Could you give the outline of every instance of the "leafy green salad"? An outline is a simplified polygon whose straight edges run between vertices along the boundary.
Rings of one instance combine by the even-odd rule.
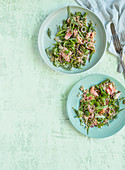
[[[75,118],[79,118],[81,126],[85,126],[85,127],[87,130],[87,135],[89,131],[90,126],[91,127],[96,127],[100,128],[105,125],[111,126],[109,125],[110,121],[116,118],[120,111],[124,110],[125,108],[121,109],[120,108],[119,104],[121,101],[124,105],[125,103],[124,97],[119,99],[121,92],[116,89],[116,85],[108,79],[99,84],[93,86],[88,89],[84,90],[83,86],[82,85],[80,89],[82,92],[82,97],[80,101],[79,109],[78,111],[73,108],[73,109],[77,115]]]
[[[75,14],[71,13],[68,5],[68,18],[63,20],[63,25],[58,27],[58,29],[55,39],[54,37],[55,43],[54,45],[53,43],[53,47],[49,47],[45,50],[48,56],[50,56],[50,60],[52,61],[54,66],[59,67],[61,67],[65,69],[70,70],[73,68],[82,69],[82,66],[85,66],[85,64],[88,59],[89,63],[92,57],[95,52],[95,47],[94,43],[96,42],[94,39],[96,32],[93,25],[92,21],[91,21],[87,23],[87,13],[82,14],[81,12],[75,12]],[[51,37],[51,32],[49,27],[47,33],[49,37],[50,39]]]

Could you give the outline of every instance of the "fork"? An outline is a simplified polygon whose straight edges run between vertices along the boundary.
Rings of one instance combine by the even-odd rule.
[[[125,68],[122,57],[123,57],[123,49],[120,43],[119,38],[115,30],[114,24],[112,22],[111,24],[111,29],[113,37],[113,41],[115,48],[116,51],[119,55],[120,56],[118,66],[118,72],[122,72],[122,70],[123,68],[123,73],[125,78]],[[122,69],[121,68],[122,65]]]
[[[120,56],[118,63],[118,67],[117,70],[120,74],[121,73],[123,72],[123,68],[121,62],[123,61],[121,61],[123,58],[123,50],[122,48],[119,54]]]
[[[119,54],[120,58],[119,59],[117,71],[118,69],[118,73],[119,71],[121,74],[122,70],[125,78],[125,69],[123,61],[123,50],[120,44],[120,42],[117,35],[116,37],[115,35],[114,42],[118,45],[114,46],[118,48],[115,48],[117,53]]]

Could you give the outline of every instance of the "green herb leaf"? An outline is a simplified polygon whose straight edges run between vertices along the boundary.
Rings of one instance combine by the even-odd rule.
[[[58,36],[59,36],[65,32],[65,30],[61,30],[55,35]]]
[[[104,97],[100,97],[101,102],[105,105],[106,103],[106,98]]]
[[[50,47],[49,47],[45,49],[46,54],[49,56],[50,56],[50,49],[49,51]]]
[[[88,125],[87,132],[87,136],[89,132],[89,127]]]
[[[125,100],[123,100],[122,103],[125,104]]]
[[[121,101],[125,99],[125,97],[123,97],[119,99]]]
[[[90,50],[86,50],[85,55],[89,54]]]
[[[90,54],[89,57],[89,63],[95,51],[94,49]]]
[[[123,108],[119,110],[118,113],[124,110],[125,110],[125,108]]]
[[[85,116],[87,116],[87,118],[90,114],[90,112],[89,111],[85,111]]]
[[[51,32],[50,28],[48,28],[47,33],[48,36],[51,40]]]
[[[87,12],[84,12],[86,13],[82,16],[85,17],[87,16]]]
[[[103,81],[99,84],[97,85],[100,85],[111,82],[110,79],[107,79]]]
[[[104,109],[110,107],[108,105],[104,106],[99,106],[94,108],[98,110],[99,109]]]
[[[72,16],[70,14],[70,7],[68,5],[67,9],[68,13],[68,17]]]
[[[64,51],[65,54],[69,54],[70,51]]]
[[[78,111],[74,108],[72,106],[72,108],[77,115],[78,115]]]

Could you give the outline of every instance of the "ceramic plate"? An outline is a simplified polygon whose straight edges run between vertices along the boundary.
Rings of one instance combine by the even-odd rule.
[[[80,122],[79,119],[73,117],[77,116],[76,115],[72,108],[73,107],[77,110],[78,110],[80,98],[80,95],[78,98],[77,95],[80,91],[81,92],[79,89],[82,84],[85,90],[86,89],[87,89],[94,85],[99,83],[103,81],[108,78],[117,85],[117,89],[123,93],[119,96],[121,97],[125,97],[125,89],[118,81],[113,78],[106,75],[98,74],[94,74],[86,77],[85,77],[82,79],[77,83],[74,86],[71,90],[68,97],[67,102],[67,110],[68,116],[71,122],[76,129],[83,134],[87,136],[94,138],[103,138],[108,137],[114,134],[120,130],[125,124],[125,112],[124,110],[119,113],[117,118],[112,121],[109,126],[106,125],[102,127],[102,129],[95,127],[89,129],[89,134],[87,135],[87,130],[82,126],[80,126]],[[121,104],[120,103],[120,108],[121,108],[125,107],[125,105]]]
[[[95,42],[96,48],[95,46],[96,51],[92,58],[90,64],[88,61],[86,64],[83,68],[84,69],[75,69],[75,68],[70,71],[64,69],[60,67],[55,67],[48,57],[45,51],[46,48],[50,46],[54,43],[54,38],[57,32],[57,25],[62,25],[62,20],[67,18],[67,7],[64,7],[57,10],[52,13],[46,18],[41,27],[39,32],[38,39],[38,45],[41,56],[47,65],[53,69],[54,70],[63,73],[70,74],[74,74],[83,72],[88,70],[94,66],[98,63],[102,56],[105,50],[106,46],[106,34],[103,25],[100,20],[94,13],[89,10],[79,6],[70,6],[70,10],[72,13],[79,12],[79,11],[83,13],[87,12],[87,21],[88,21],[92,20],[95,26],[96,23],[97,25],[95,29],[96,31],[96,38],[95,36],[96,44]],[[51,39],[48,37],[47,32],[48,28],[50,28],[52,34]]]

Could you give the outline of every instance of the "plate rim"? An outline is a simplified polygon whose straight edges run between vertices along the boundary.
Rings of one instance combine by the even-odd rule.
[[[57,71],[59,73],[63,74],[72,75],[81,74],[86,72],[92,69],[98,64],[99,64],[99,63],[103,57],[107,47],[107,36],[105,28],[101,20],[100,19],[94,12],[87,8],[81,7],[83,6],[75,5],[69,5],[65,6],[64,6],[56,9],[47,16],[44,20],[41,25],[38,33],[38,37],[37,42],[40,55],[40,56],[48,67],[55,71]],[[102,27],[103,27],[103,30],[105,38],[105,47],[104,47],[102,55],[100,59],[90,68],[86,70],[79,72],[75,72],[71,73],[69,70],[69,72],[65,72],[61,71],[58,69],[57,70],[55,66],[55,68],[52,66],[47,62],[46,61],[44,58],[42,53],[40,49],[41,49],[40,42],[41,38],[40,33],[41,35],[41,31],[47,19],[52,15],[60,10],[64,8],[65,8],[69,7],[67,6],[72,7],[81,8],[86,10],[93,14],[97,17],[100,22]]]
[[[92,137],[83,133],[78,129],[80,128],[76,128],[76,127],[72,121],[71,121],[68,110],[70,110],[68,108],[69,98],[72,92],[75,87],[75,85],[76,87],[78,83],[84,79],[90,76],[94,76],[97,75],[102,76],[106,76],[115,80],[119,83],[120,83],[120,84],[125,91],[125,88],[122,83],[115,78],[109,75],[100,73],[92,73],[94,74],[90,74],[88,75],[83,77],[74,84],[71,88],[68,94],[67,100],[66,103],[66,108],[67,114],[71,124],[72,124],[72,125],[77,131],[78,132],[87,137],[92,138],[99,139],[108,138],[119,132],[120,130],[125,127],[125,122],[124,124],[121,128],[121,129],[120,129],[114,133],[111,134],[113,135],[110,135],[102,137]]]

